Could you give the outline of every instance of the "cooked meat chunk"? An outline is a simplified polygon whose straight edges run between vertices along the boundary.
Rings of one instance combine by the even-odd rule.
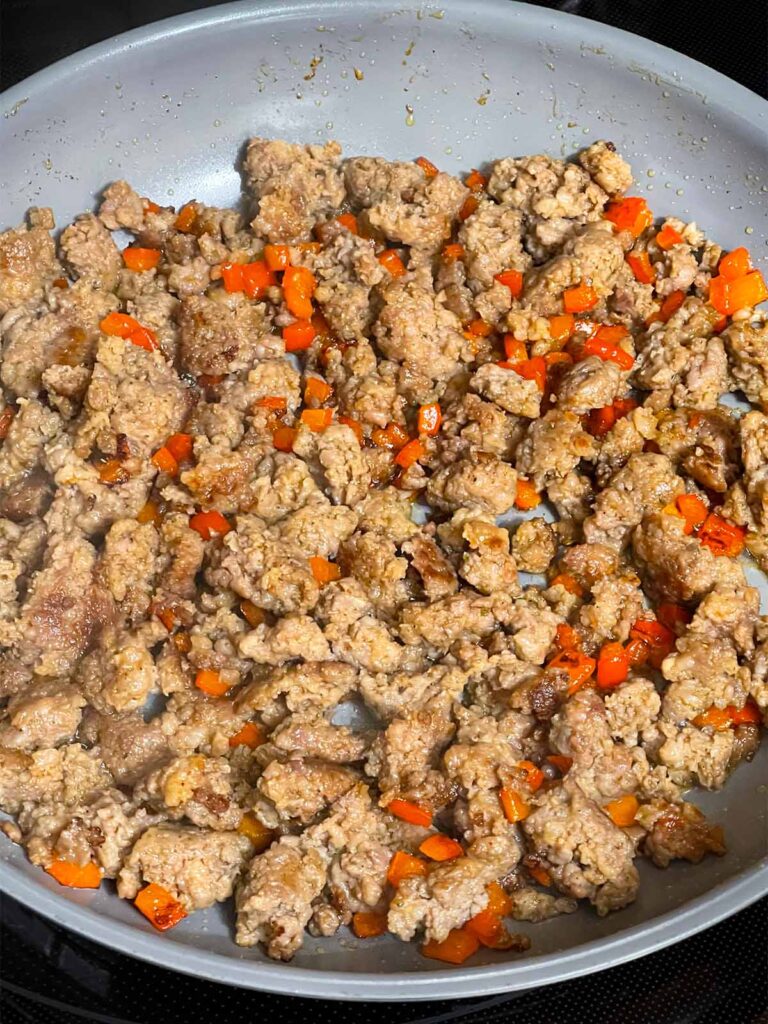
[[[464,924],[466,920],[485,908],[488,902],[487,885],[506,874],[515,866],[520,856],[519,844],[510,829],[507,835],[480,839],[469,847],[467,855],[437,866],[426,876],[417,876],[404,879],[400,884],[390,904],[388,915],[388,929],[403,940],[411,939],[418,929],[423,928],[427,940],[443,941],[451,930]]]
[[[744,579],[740,565],[731,559],[716,556],[694,536],[686,536],[682,518],[661,513],[648,516],[634,532],[632,538],[632,549],[639,568],[646,581],[646,587],[653,595],[669,601],[686,603],[699,599],[720,583],[738,586]]]
[[[517,469],[520,474],[532,480],[538,491],[545,488],[555,481],[565,478],[579,465],[580,461],[593,459],[596,453],[594,440],[583,429],[579,417],[573,413],[550,410],[541,418],[532,421],[517,452]]]
[[[269,329],[263,314],[263,307],[236,301],[238,296],[231,297],[227,302],[214,300],[203,295],[191,295],[182,301],[178,314],[181,360],[184,368],[195,376],[206,374],[215,376],[249,369],[258,358],[278,353],[280,349],[269,337]]]
[[[224,758],[211,758],[198,754],[174,759],[168,764],[150,773],[134,789],[136,799],[148,804],[173,820],[187,819],[196,825],[218,831],[237,829],[243,813],[234,796],[231,765]]]
[[[559,409],[581,414],[613,404],[622,387],[621,371],[615,363],[602,360],[595,356],[590,356],[567,369],[560,381],[557,391],[557,404]]]
[[[615,474],[605,489],[597,497],[593,514],[584,522],[584,538],[590,543],[599,543],[621,549],[628,539],[632,528],[642,521],[643,517],[673,501],[676,496],[683,491],[683,480],[675,474],[668,458],[652,453],[632,455],[625,467]]]
[[[554,532],[549,524],[543,518],[537,517],[521,523],[515,531],[512,541],[512,552],[517,566],[521,571],[538,574],[544,573],[554,560],[557,549],[557,542]]]
[[[513,505],[516,493],[517,476],[513,468],[490,453],[479,452],[472,456],[460,459],[439,470],[431,476],[427,484],[427,498],[435,507],[450,511],[464,506],[497,515],[507,512]]]
[[[0,746],[27,750],[50,748],[73,741],[79,725],[86,700],[75,686],[52,678],[33,683],[20,693],[10,699],[6,709],[7,718],[0,723]]]
[[[63,260],[70,270],[79,278],[88,282],[95,288],[111,291],[115,289],[122,264],[121,256],[110,234],[100,221],[93,214],[84,214],[63,231],[59,243]]]
[[[390,163],[380,158],[359,157],[346,161],[344,171],[347,190],[353,204],[363,208],[369,225],[390,240],[432,252],[450,235],[452,224],[469,192],[456,178],[441,172],[429,178],[416,164]]]
[[[575,899],[588,898],[602,916],[633,901],[639,885],[639,876],[633,862],[634,850],[632,841],[600,808],[583,794],[577,785],[566,782],[544,793],[535,810],[523,821],[523,829],[536,854],[543,859],[558,888]]]
[[[699,863],[707,853],[724,854],[723,829],[719,826],[710,824],[699,808],[687,802],[670,804],[659,801],[644,806],[638,816],[639,823],[648,830],[643,845],[644,850],[658,867],[667,867],[674,859],[683,859],[693,863]]]
[[[254,230],[271,242],[298,242],[308,237],[315,222],[326,216],[341,205],[344,197],[344,188],[340,167],[341,150],[337,143],[329,142],[324,145],[303,146],[278,140],[254,138],[249,141],[245,156],[244,171],[247,187],[258,201],[258,213],[253,223]]]
[[[457,317],[441,303],[440,298],[422,284],[421,280],[405,277],[393,281],[383,287],[384,304],[373,331],[378,347],[386,357],[402,364],[405,368],[432,380],[445,381],[456,372],[467,344],[461,332],[461,324]]]
[[[491,363],[486,363],[479,369],[470,382],[472,389],[494,402],[507,412],[530,419],[538,418],[541,398],[541,393],[536,382],[525,378],[515,372]]]
[[[56,258],[55,244],[48,230],[40,225],[28,228],[10,229],[0,233],[0,316],[25,304],[32,304],[42,297],[44,286],[60,272],[60,266]]]
[[[133,899],[144,885],[153,883],[165,889],[189,911],[203,909],[232,896],[236,881],[247,861],[251,848],[250,840],[237,832],[213,832],[191,826],[160,825],[150,828],[137,840],[118,876],[118,894],[127,899]]]

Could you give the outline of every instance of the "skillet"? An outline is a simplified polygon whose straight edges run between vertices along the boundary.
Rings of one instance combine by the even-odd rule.
[[[504,0],[451,0],[438,6],[399,6],[379,0],[237,3],[160,22],[94,46],[24,81],[0,97],[0,225],[17,223],[29,205],[51,204],[61,225],[89,207],[106,182],[125,176],[141,193],[175,206],[193,197],[218,206],[236,203],[241,187],[234,160],[245,138],[253,134],[308,142],[337,137],[347,154],[366,153],[408,159],[423,153],[447,171],[466,171],[487,159],[545,151],[563,157],[597,138],[610,138],[635,169],[634,194],[644,195],[658,212],[694,220],[727,248],[747,243],[764,272],[768,247],[768,185],[759,180],[768,155],[768,104],[712,70],[649,41],[582,19]],[[724,824],[729,853],[694,867],[678,863],[663,872],[643,863],[639,902],[603,920],[586,910],[532,927],[533,949],[522,958],[487,952],[460,969],[422,959],[416,947],[389,938],[309,940],[291,964],[273,964],[259,951],[234,946],[230,907],[199,912],[163,937],[105,885],[98,893],[64,890],[0,836],[0,887],[34,909],[108,946],[177,970],[245,987],[306,996],[364,1000],[423,999],[475,996],[542,985],[607,967],[673,943],[735,912],[768,890],[767,752],[765,745],[752,764],[740,767],[721,793],[693,795],[709,817]],[[768,588],[754,575],[765,599]]]

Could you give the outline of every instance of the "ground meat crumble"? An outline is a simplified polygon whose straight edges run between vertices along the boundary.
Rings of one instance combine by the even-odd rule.
[[[390,933],[441,959],[459,929],[472,947],[489,921],[537,922],[590,904],[600,916],[627,906],[639,891],[638,857],[657,865],[726,853],[724,833],[685,797],[689,787],[718,788],[757,748],[768,713],[768,622],[738,560],[744,547],[768,566],[768,401],[765,315],[721,306],[723,290],[745,264],[736,251],[716,277],[721,250],[693,225],[672,219],[659,226],[631,189],[632,171],[610,142],[598,141],[569,162],[544,156],[504,157],[465,181],[419,161],[343,157],[337,142],[309,146],[254,137],[244,150],[245,215],[192,201],[178,210],[159,206],[119,180],[55,239],[50,210],[30,210],[29,224],[0,233],[0,806],[16,818],[1,829],[62,884],[94,888],[108,878],[159,927],[233,897],[237,942],[287,961],[311,935]],[[757,406],[744,416],[719,402],[734,388]],[[531,940],[513,933],[503,947],[521,953]],[[112,232],[128,231],[136,241],[121,253]]]

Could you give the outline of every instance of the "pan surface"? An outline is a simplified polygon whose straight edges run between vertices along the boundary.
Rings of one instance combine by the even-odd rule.
[[[491,158],[540,152],[566,156],[596,138],[611,139],[634,166],[635,188],[658,212],[692,219],[727,248],[747,244],[764,270],[768,252],[768,184],[759,179],[768,164],[768,103],[717,73],[658,45],[594,22],[503,0],[451,0],[439,6],[398,6],[378,0],[358,2],[236,3],[142,28],[73,55],[0,96],[0,225],[18,223],[29,205],[51,205],[61,225],[92,204],[104,184],[121,176],[158,202],[175,205],[194,197],[211,204],[233,205],[241,192],[235,160],[244,140],[252,134],[303,141],[339,140],[346,151],[409,159],[423,153],[447,171],[465,171]],[[721,794],[693,794],[694,801],[725,827],[729,853],[694,867],[677,863],[664,872],[642,863],[640,899],[628,909],[603,919],[586,910],[529,928],[534,947],[523,959],[486,951],[471,967],[442,967],[421,957],[417,948],[388,938],[309,940],[291,964],[273,964],[258,950],[241,950],[232,941],[231,907],[198,913],[162,937],[107,885],[95,893],[64,890],[0,836],[0,886],[26,905],[104,944],[171,968],[226,983],[304,996],[373,1000],[465,997],[546,984],[610,966],[682,939],[743,907],[767,891],[766,744],[752,764],[740,767]]]

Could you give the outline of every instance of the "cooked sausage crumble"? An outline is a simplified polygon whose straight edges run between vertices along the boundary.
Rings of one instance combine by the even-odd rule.
[[[723,832],[685,797],[693,786],[716,789],[756,750],[768,708],[768,623],[741,566],[743,549],[768,569],[768,317],[754,309],[768,293],[744,248],[726,254],[693,223],[654,219],[612,143],[598,141],[568,163],[544,155],[501,159],[461,180],[428,162],[342,157],[338,144],[306,145],[252,138],[244,158],[247,215],[193,201],[178,210],[160,206],[119,180],[54,240],[51,210],[31,209],[26,226],[0,233],[0,798],[6,835],[62,885],[96,888],[107,878],[159,929],[234,896],[237,942],[288,961],[309,933],[416,938],[426,955],[459,964],[480,947],[523,952],[530,940],[508,922],[537,922],[589,903],[601,916],[636,899],[639,856],[659,866],[725,852]],[[744,414],[720,398],[736,390],[753,404]]]

